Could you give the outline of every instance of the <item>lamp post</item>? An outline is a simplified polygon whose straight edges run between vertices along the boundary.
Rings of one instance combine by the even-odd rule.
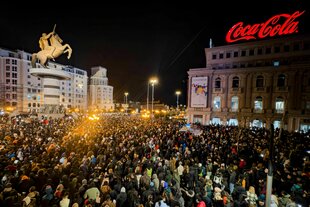
[[[179,105],[179,96],[181,93],[181,91],[176,91],[175,93],[177,97],[176,101],[177,109],[180,107],[178,107]]]
[[[147,114],[149,110],[149,82],[148,80],[147,87]]]
[[[127,92],[124,93],[125,97],[125,113],[127,113],[127,107],[128,109],[127,102],[127,96],[130,94]]]
[[[149,82],[151,83],[152,89],[152,98],[151,102],[152,100],[151,105],[151,118],[153,118],[153,112],[154,98],[154,85],[158,82],[157,78],[151,78]]]

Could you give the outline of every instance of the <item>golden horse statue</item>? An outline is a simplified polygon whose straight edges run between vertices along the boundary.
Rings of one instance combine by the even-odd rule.
[[[39,44],[41,49],[42,50],[37,53],[33,53],[32,56],[32,67],[35,68],[37,59],[38,59],[40,64],[44,67],[47,68],[47,64],[48,60],[56,58],[65,53],[68,53],[67,58],[70,59],[72,53],[72,49],[69,44],[66,44],[62,45],[63,40],[53,31],[48,35],[47,36],[44,32],[43,35],[40,39]]]

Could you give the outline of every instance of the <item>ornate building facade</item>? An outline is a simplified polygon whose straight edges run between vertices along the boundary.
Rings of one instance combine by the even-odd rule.
[[[310,36],[296,36],[294,37],[289,37],[227,45],[205,49],[206,61],[206,67],[191,69],[188,72],[188,116],[189,122],[199,122],[203,124],[217,124],[247,126],[265,127],[269,128],[272,123],[276,128],[281,126],[290,131],[310,129]]]

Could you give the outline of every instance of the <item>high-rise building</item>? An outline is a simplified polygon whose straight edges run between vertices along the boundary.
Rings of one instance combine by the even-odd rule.
[[[99,66],[95,67],[91,67],[91,74],[89,88],[89,105],[90,109],[95,110],[93,109],[106,110],[114,110],[113,95],[113,87],[109,85],[108,86],[107,69]]]
[[[217,124],[247,126],[265,127],[269,128],[271,123],[276,127],[283,127],[290,131],[310,129],[310,36],[292,36],[291,37],[279,38],[214,47],[205,49],[206,61],[206,67],[191,69],[188,72],[188,114],[189,122],[199,122],[203,124]]]
[[[62,65],[54,62],[48,62],[48,67],[57,70],[61,70],[66,72],[70,78],[69,80],[60,80],[58,89],[60,94],[54,94],[54,98],[59,98],[59,106],[52,105],[47,102],[48,98],[45,98],[46,94],[44,94],[48,87],[45,87],[42,78],[34,76],[30,74],[31,62],[31,54],[20,50],[14,51],[6,49],[0,48],[0,109],[4,110],[9,108],[14,111],[19,112],[26,112],[45,113],[49,114],[56,113],[63,113],[68,108],[83,110],[87,110],[87,71],[71,66]],[[38,63],[37,65],[38,69],[40,66]]]

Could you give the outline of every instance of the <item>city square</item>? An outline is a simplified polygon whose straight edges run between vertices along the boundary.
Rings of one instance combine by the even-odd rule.
[[[153,5],[142,7],[131,5],[105,5],[109,8],[104,12],[98,7],[72,9],[68,12],[50,16],[38,16],[34,13],[21,12],[11,19],[7,18],[8,10],[1,14],[1,27],[5,28],[0,37],[0,206],[40,207],[45,206],[76,207],[80,206],[125,207],[261,207],[309,207],[310,165],[310,32],[305,22],[310,19],[305,2],[275,1],[257,3],[257,9],[252,11],[239,8],[225,13],[211,13],[199,6],[177,7]],[[220,3],[213,3],[210,8],[220,8]],[[25,25],[19,21],[20,16],[25,18]],[[263,11],[267,4],[270,8]],[[236,6],[231,2],[227,6]],[[17,36],[25,32],[30,34]]]

